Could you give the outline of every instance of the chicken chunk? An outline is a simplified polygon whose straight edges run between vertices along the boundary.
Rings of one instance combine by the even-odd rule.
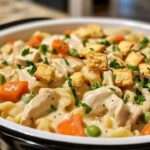
[[[150,64],[143,63],[139,65],[140,73],[145,77],[150,78]]]
[[[127,69],[114,69],[113,71],[114,79],[115,77],[114,81],[115,79],[115,84],[120,87],[129,87],[133,85],[133,76],[131,71]]]
[[[129,53],[129,54],[126,59],[126,61],[125,59],[126,64],[133,66],[135,66],[139,65],[140,61],[141,63],[144,58],[144,56],[139,52],[133,52]]]
[[[95,90],[87,92],[83,95],[83,103],[84,103],[91,107],[92,109],[90,113],[90,114],[95,115],[102,115],[103,113],[106,109],[104,105],[105,100],[113,93],[110,89],[103,87],[101,88],[99,88]]]
[[[36,78],[39,80],[45,81],[46,82],[50,82],[54,77],[54,68],[46,64],[39,64],[35,73]]]
[[[38,82],[37,82],[35,77],[30,75],[26,70],[27,69],[18,69],[17,71],[19,78],[19,80],[23,81],[27,81],[29,86],[29,89],[31,89],[35,88],[38,84]]]
[[[27,56],[22,56],[22,54],[17,55],[15,58],[15,64],[22,65],[22,66],[26,66],[27,65],[27,61],[31,61],[35,63],[40,61],[41,60],[41,56],[39,52],[35,49],[31,48],[33,49],[29,49],[29,54],[25,55]]]
[[[117,125],[121,126],[125,125],[126,121],[128,120],[129,112],[127,107],[123,102],[123,100],[116,95],[114,94],[111,95],[111,96],[106,99],[105,103],[106,107],[110,113],[114,113],[114,115]]]
[[[59,96],[54,90],[46,88],[42,88],[36,96],[26,105],[24,111],[22,113],[21,123],[25,125],[30,125],[32,124],[32,120],[35,119],[36,119],[47,113],[51,106],[53,105],[57,105],[57,101],[59,97]]]
[[[128,119],[128,124],[132,125],[133,126],[137,121],[142,114],[142,108],[140,107],[136,104],[129,103],[128,106],[130,112],[129,121]]]

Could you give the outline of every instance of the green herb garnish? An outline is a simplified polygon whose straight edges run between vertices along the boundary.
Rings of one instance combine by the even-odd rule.
[[[67,66],[70,66],[70,64],[67,59],[64,58],[64,61]]]
[[[70,35],[68,34],[66,34],[64,38],[64,40],[70,39]]]
[[[51,105],[48,111],[48,113],[51,113],[56,111],[57,109],[57,107],[53,105]]]
[[[2,74],[0,74],[0,84],[4,84],[6,81],[5,76]]]
[[[44,59],[43,63],[45,64],[49,64],[47,57],[44,57]]]
[[[34,63],[30,61],[27,61],[27,65],[28,67],[27,71],[32,75],[34,74],[37,68],[36,67]]]
[[[91,88],[89,89],[94,90],[101,87],[101,83],[98,81],[96,81],[91,84]]]
[[[109,65],[111,68],[120,69],[118,68],[123,68],[125,66],[120,65],[117,61],[116,59],[115,59],[111,61]]]
[[[77,50],[73,48],[69,50],[69,53],[70,55],[75,57],[79,57],[79,54]]]
[[[84,47],[85,45],[86,47],[86,45],[88,42],[87,38],[86,40],[85,38],[82,42]]]
[[[110,42],[109,41],[105,39],[101,39],[101,41],[99,43],[106,46],[110,46]]]
[[[120,51],[119,47],[117,46],[119,45],[113,44],[112,46],[112,50],[113,52]]]
[[[29,54],[30,50],[31,49],[27,48],[23,50],[21,54],[23,56],[25,56]]]
[[[149,39],[146,37],[144,37],[142,41],[140,43],[140,47],[138,48],[142,49],[145,48],[148,44],[149,43]]]
[[[43,44],[39,46],[39,48],[40,52],[44,54],[45,55],[48,51],[48,46],[45,44]]]
[[[84,109],[86,114],[90,113],[92,109],[92,108],[85,103],[81,103],[81,105]]]
[[[75,89],[72,84],[72,80],[69,76],[68,79],[68,85],[70,88],[73,95],[75,99],[75,105],[78,106],[79,106],[80,102],[79,98],[78,97]]]
[[[139,70],[138,66],[127,65],[128,69],[132,70],[133,71],[139,71]]]
[[[134,98],[136,103],[142,105],[145,100],[145,99],[141,92],[137,89],[136,90],[136,94],[135,98]]]
[[[3,60],[2,63],[4,65],[8,65],[8,62],[5,60]]]

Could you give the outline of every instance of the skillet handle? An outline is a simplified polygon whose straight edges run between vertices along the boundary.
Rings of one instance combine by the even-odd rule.
[[[17,25],[26,23],[31,22],[38,21],[42,20],[40,21],[44,20],[48,20],[53,18],[43,17],[39,17],[37,18],[31,18],[18,20],[7,23],[1,24],[0,26],[0,30],[3,30]]]

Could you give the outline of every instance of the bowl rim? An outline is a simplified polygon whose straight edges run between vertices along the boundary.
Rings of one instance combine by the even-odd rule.
[[[20,125],[4,119],[0,117],[0,127],[4,127],[9,130],[15,132],[15,131],[26,136],[30,136],[34,138],[38,138],[40,139],[67,143],[80,144],[87,145],[85,144],[92,145],[103,145],[107,146],[118,145],[126,145],[143,144],[150,143],[150,135],[144,136],[125,137],[119,138],[114,138],[102,137],[98,138],[84,137],[78,137],[66,135],[63,135],[55,133],[50,133],[42,131],[28,127]],[[0,32],[0,37],[3,37],[11,33],[15,33],[17,31],[22,31],[25,29],[30,29],[36,27],[43,27],[49,25],[60,25],[79,24],[98,23],[98,24],[103,23],[110,25],[121,25],[129,27],[136,27],[145,30],[149,30],[150,32],[150,24],[138,21],[126,20],[127,19],[101,18],[72,18],[70,19],[66,18],[68,19],[50,20],[36,21],[19,25],[6,29]]]

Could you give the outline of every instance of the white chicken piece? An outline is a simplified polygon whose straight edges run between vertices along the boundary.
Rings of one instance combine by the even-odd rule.
[[[69,57],[66,57],[66,60],[62,58],[55,58],[50,61],[52,61],[52,65],[55,69],[56,75],[60,76],[61,77],[66,76],[69,74],[67,73],[72,73],[72,72],[80,70],[83,65],[83,63],[80,59],[71,57],[67,56]],[[67,63],[66,61],[67,59]]]
[[[105,105],[105,101],[113,94],[117,92],[118,94],[117,90],[113,91],[115,90],[110,89],[113,87],[113,89],[116,89],[115,87],[116,86],[110,86],[112,87],[107,86],[109,87],[105,86],[107,87],[102,87],[92,91],[86,92],[83,97],[83,103],[85,103],[86,104],[92,108],[92,111],[89,113],[94,114],[100,114],[98,113],[103,112],[103,109],[104,111],[106,107]],[[119,92],[120,94],[120,89]],[[117,88],[118,89],[120,88]]]
[[[126,121],[128,120],[129,112],[128,108],[127,107],[124,103],[122,99],[116,95],[114,94],[111,95],[111,96],[106,99],[105,104],[106,108],[108,109],[109,113],[114,114],[115,119],[118,126],[122,126],[125,125]]]
[[[19,50],[21,50],[25,47],[25,43],[23,41],[19,40],[15,42],[14,41],[13,47],[13,51],[15,54],[19,52],[21,51]]]
[[[69,39],[68,38],[68,43],[70,48],[75,48],[77,50],[81,50],[83,48],[83,44],[81,39],[78,37],[74,35],[71,35]]]
[[[138,104],[128,103],[128,106],[130,114],[128,122],[129,125],[133,126],[137,121],[140,116],[141,116],[142,112],[142,108],[137,105]]]
[[[51,107],[52,106],[56,106],[58,101],[59,96],[54,90],[47,88],[41,88],[38,94],[26,105],[24,110],[21,115],[22,116],[21,119],[21,124],[27,125],[31,125],[32,124],[32,120],[35,119],[36,119],[47,113],[48,111]]]
[[[141,105],[143,111],[146,112],[146,111],[150,111],[150,92],[147,90],[149,89],[143,88],[141,90],[143,97],[144,95],[145,101],[143,103],[142,107]]]
[[[58,103],[58,107],[60,111],[66,111],[68,109],[72,109],[74,105],[74,97],[73,97],[71,93],[70,95],[70,91],[66,88],[56,88],[56,92],[60,95],[60,98]]]
[[[29,86],[29,88],[30,90],[37,86],[38,84],[38,82],[35,77],[30,75],[27,71],[26,69],[18,69],[17,72],[18,72],[19,80],[23,81],[27,81]]]
[[[33,61],[31,62],[35,63],[41,60],[42,59],[40,54],[36,49],[32,48],[30,48],[30,51],[28,55],[24,56],[23,56],[20,54],[16,56],[15,60],[15,64],[18,64],[24,66],[26,65],[27,61]]]

